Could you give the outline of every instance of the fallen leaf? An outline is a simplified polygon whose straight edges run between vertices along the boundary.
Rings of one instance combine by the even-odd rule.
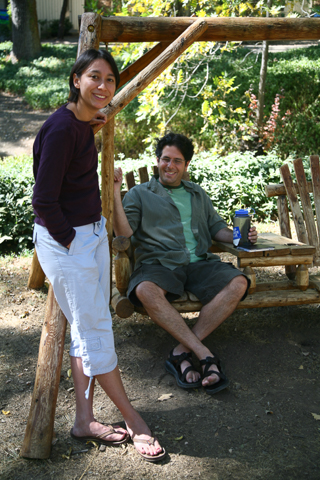
[[[67,374],[68,377],[71,378],[72,373],[71,369],[68,369]]]
[[[89,440],[85,443],[87,444],[91,444],[90,443],[93,445],[97,448],[99,448],[100,444],[97,442],[93,440]]]
[[[173,394],[171,393],[169,394],[165,394],[161,395],[158,399],[158,401],[164,401],[169,399],[173,397]]]
[[[305,369],[304,368],[302,364],[299,368],[301,370]]]
[[[2,412],[4,415],[8,415],[12,412],[8,411],[2,410]]]
[[[315,420],[320,420],[320,415],[318,414],[312,413],[312,417],[313,416]]]
[[[70,459],[72,452],[72,447],[70,447],[68,451],[68,454],[62,454],[62,458],[69,460],[70,460]]]
[[[180,441],[184,438],[183,435],[182,436],[174,438],[175,441]]]

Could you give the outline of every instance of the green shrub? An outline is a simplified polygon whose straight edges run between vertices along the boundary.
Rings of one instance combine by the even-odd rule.
[[[32,232],[34,216],[32,206],[33,181],[32,162],[32,158],[25,155],[17,157],[7,157],[0,162],[0,251],[2,254],[11,252],[18,253],[26,249],[32,248]]]
[[[272,153],[266,156],[255,157],[252,153],[234,153],[224,157],[207,152],[200,152],[195,155],[189,166],[191,180],[203,187],[210,197],[214,206],[221,216],[230,223],[236,209],[243,207],[252,207],[256,210],[255,220],[264,221],[277,218],[277,203],[276,198],[265,198],[264,186],[271,183],[280,183],[279,168],[283,163],[278,156]],[[32,248],[32,232],[34,217],[32,207],[33,180],[32,163],[31,157],[23,156],[21,157],[8,157],[0,162],[0,254],[12,252],[17,253]],[[144,153],[135,160],[128,158],[124,160],[124,156],[120,154],[121,160],[116,161],[115,167],[121,167],[124,174],[133,169],[138,183],[138,167],[147,166],[150,175],[156,162],[154,154]],[[308,166],[305,158],[305,166],[308,172]]]
[[[190,179],[201,186],[211,198],[214,206],[221,216],[230,223],[236,209],[243,207],[252,207],[256,210],[255,220],[264,221],[277,218],[277,201],[275,197],[266,198],[264,185],[281,182],[278,168],[284,163],[276,154],[270,153],[266,156],[255,157],[251,152],[243,153],[237,152],[224,156],[214,155],[209,152],[199,152],[194,157],[189,166]],[[155,156],[150,154],[142,154],[137,160],[129,159],[116,161],[115,167],[121,167],[124,174],[131,170],[135,170],[136,182],[139,183],[138,174],[138,167],[147,166],[149,174],[151,174],[151,167],[156,164]]]

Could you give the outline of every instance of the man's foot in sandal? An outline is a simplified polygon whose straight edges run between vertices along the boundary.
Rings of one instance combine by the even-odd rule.
[[[229,381],[225,375],[222,368],[221,363],[217,355],[214,354],[213,358],[208,356],[205,359],[200,361],[200,365],[203,366],[203,377],[202,384],[207,394],[211,395],[216,393],[227,387],[229,385]]]
[[[175,378],[178,386],[185,389],[196,388],[202,387],[201,377],[199,373],[194,366],[192,360],[192,354],[190,351],[189,353],[185,352],[178,354],[174,354],[172,349],[165,364],[165,368],[168,373],[172,374]]]
[[[152,436],[152,432],[149,434],[134,434],[132,430],[127,426],[127,429],[130,435],[133,442],[135,448],[141,457],[145,460],[149,462],[158,462],[164,458],[166,454],[165,450],[161,447],[157,438]]]

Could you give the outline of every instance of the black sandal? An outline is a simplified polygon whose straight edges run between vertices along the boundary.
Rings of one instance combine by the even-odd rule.
[[[203,387],[208,395],[212,395],[220,391],[228,386],[230,382],[229,381],[223,372],[220,360],[217,355],[214,354],[214,357],[206,357],[206,359],[200,361],[200,365],[206,365],[203,373],[202,378],[203,379],[213,374],[217,375],[219,377],[219,381],[211,385]],[[216,365],[219,371],[209,371],[210,365]]]
[[[201,387],[202,383],[201,378],[196,382],[192,383],[186,382],[186,375],[191,371],[197,371],[193,364],[192,359],[192,352],[187,353],[185,352],[179,355],[173,355],[173,350],[169,353],[169,357],[165,364],[166,371],[173,375],[175,378],[178,386],[185,389],[197,388]],[[191,364],[184,371],[182,374],[181,369],[181,363],[186,360]]]

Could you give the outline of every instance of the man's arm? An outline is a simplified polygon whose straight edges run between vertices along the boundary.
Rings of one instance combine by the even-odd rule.
[[[117,168],[114,172],[114,203],[113,226],[116,236],[122,235],[129,238],[134,233],[130,226],[125,213],[124,210],[121,199],[122,172],[121,168]]]
[[[231,229],[227,228],[222,228],[224,229],[219,230],[213,239],[217,241],[219,241],[229,243],[233,243],[233,232]],[[255,226],[254,226],[250,228],[248,235],[248,240],[253,244],[257,242],[258,235]]]

